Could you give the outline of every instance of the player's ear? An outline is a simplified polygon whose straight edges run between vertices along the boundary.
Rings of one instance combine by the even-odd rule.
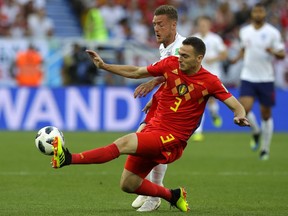
[[[172,26],[175,30],[177,27],[177,21],[173,20],[172,22]]]
[[[202,55],[198,55],[197,58],[198,63],[201,63],[202,59],[203,61],[204,56]]]

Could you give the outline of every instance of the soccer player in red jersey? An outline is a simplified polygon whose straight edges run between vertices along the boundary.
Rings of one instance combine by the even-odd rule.
[[[183,41],[179,51],[179,57],[171,56],[157,62],[147,67],[139,67],[135,66],[106,64],[97,53],[91,50],[86,51],[90,56],[94,63],[97,67],[119,75],[124,77],[137,79],[152,76],[164,76],[166,81],[158,98],[158,104],[153,116],[143,130],[138,133],[131,133],[116,140],[111,144],[77,154],[72,154],[62,146],[59,139],[56,137],[53,143],[54,149],[54,154],[52,160],[52,167],[57,168],[72,164],[96,164],[105,163],[114,159],[123,154],[128,154],[124,169],[122,175],[120,185],[124,192],[163,198],[182,211],[188,211],[189,207],[186,198],[186,193],[183,187],[172,190],[156,184],[144,179],[153,167],[161,163],[165,164],[170,163],[180,158],[187,144],[187,140],[191,136],[198,126],[204,111],[207,101],[211,95],[225,103],[234,113],[234,123],[240,126],[249,126],[245,111],[243,107],[232,94],[231,95],[217,77],[200,66],[206,50],[204,42],[200,39],[195,37],[188,37]]]

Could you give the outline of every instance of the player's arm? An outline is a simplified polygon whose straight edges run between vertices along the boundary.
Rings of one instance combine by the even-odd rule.
[[[226,60],[227,56],[228,56],[228,52],[225,50],[226,51],[221,51],[218,55],[213,58],[208,59],[204,60],[207,62],[205,63],[211,64],[218,61],[222,61]]]
[[[233,59],[230,59],[230,63],[233,64],[237,63],[237,62],[243,58],[244,56],[245,49],[243,47],[239,52],[237,56]]]
[[[141,110],[146,114],[147,114],[149,110],[152,105],[152,97],[147,103],[143,109]]]
[[[244,108],[237,99],[233,96],[232,96],[227,99],[223,101],[233,112],[234,114],[234,123],[240,126],[250,126],[250,124],[246,117],[246,113]]]
[[[279,59],[284,59],[285,57],[285,51],[284,50],[276,51],[275,50],[271,48],[268,48],[265,50],[276,58]]]
[[[226,49],[222,51],[221,51],[216,58],[216,61],[223,61],[227,59],[228,53]]]
[[[147,82],[141,84],[136,88],[134,92],[134,96],[135,98],[140,97],[144,97],[149,93],[157,86],[162,83],[165,82],[165,78],[163,76],[159,76],[152,79]]]
[[[112,73],[118,75],[128,78],[134,79],[138,79],[147,77],[151,76],[147,70],[147,68],[145,67],[141,67],[129,65],[123,65],[109,64],[105,63],[99,55],[94,51],[90,50],[86,50],[87,53],[90,57],[93,62],[97,68],[103,69]]]

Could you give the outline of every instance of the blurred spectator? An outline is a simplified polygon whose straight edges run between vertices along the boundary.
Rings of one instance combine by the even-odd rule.
[[[230,6],[228,2],[222,2],[224,3],[220,3],[214,14],[214,25],[213,27],[214,31],[221,35],[223,38],[225,34],[230,32],[233,28],[235,23],[235,18],[233,13],[230,8]]]
[[[40,9],[45,8],[46,4],[46,0],[16,0],[19,4],[24,6],[27,5],[33,5],[33,8]]]
[[[129,21],[133,27],[133,28],[136,27],[136,24],[139,23],[139,22],[144,24],[145,22],[145,18],[143,16],[142,11],[141,11],[139,6],[137,2],[137,0],[132,0],[130,4],[126,4],[128,5],[125,7],[126,12],[126,16],[129,20]],[[143,20],[144,22],[140,21]]]
[[[121,20],[126,17],[126,13],[124,9],[118,4],[117,4],[115,0],[107,0],[107,3],[101,6],[100,9],[101,14],[104,19],[105,25],[108,31],[109,35],[109,36],[113,38],[113,34],[112,33],[114,28],[119,22]]]
[[[44,8],[40,9],[37,9],[35,13],[29,15],[28,20],[28,33],[31,37],[38,38],[44,38],[49,37],[53,35],[54,27],[54,25],[53,20],[46,16],[46,12]]]
[[[26,22],[27,22],[29,16],[35,12],[34,7],[35,9],[34,4],[34,2],[30,0],[26,1],[21,3],[24,17]]]
[[[0,9],[0,35],[4,36],[8,36],[10,32],[10,29],[14,22],[15,22],[16,16],[20,11],[20,7],[19,6],[15,0],[5,0],[4,3]]]
[[[281,24],[282,25],[284,30],[288,33],[288,0],[285,0],[283,6],[280,10],[280,14]]]
[[[18,52],[16,56],[14,67],[12,72],[12,76],[15,77],[16,83],[20,86],[28,86],[35,87],[41,85],[41,84],[43,80],[43,71],[42,66],[43,62],[43,58],[40,52],[38,52],[32,44],[30,44],[27,50]]]
[[[62,72],[63,84],[66,85],[94,85],[96,81],[96,76],[98,75],[98,71],[89,57],[85,52],[86,48],[81,46],[77,43],[76,42],[73,46],[72,54],[64,57],[64,63],[62,68]]]
[[[14,22],[11,26],[9,33],[9,35],[13,38],[22,38],[26,36],[27,36],[28,33],[26,20],[24,16],[23,12],[17,14]]]
[[[242,4],[240,6],[239,10],[235,12],[235,25],[238,26],[244,25],[243,24],[248,22],[250,16],[251,10],[246,2],[242,2]]]
[[[14,23],[16,15],[20,12],[20,8],[16,1],[14,0],[5,0],[4,3],[4,4],[1,8],[1,14],[6,17],[6,21],[8,25],[12,25]]]
[[[85,39],[89,40],[104,41],[108,39],[108,35],[107,30],[105,26],[105,22],[101,14],[99,9],[94,5],[92,3],[88,9],[85,15],[84,22],[84,35]]]
[[[119,21],[119,22],[114,28],[112,32],[113,36],[114,34],[115,39],[124,41],[133,39],[132,31],[127,18],[124,18]]]
[[[144,18],[141,18],[141,19],[137,21],[139,22],[134,24],[132,29],[133,37],[136,41],[142,44],[147,44],[147,43],[149,40],[149,27],[148,27]]]
[[[194,26],[193,22],[190,21],[187,14],[185,13],[183,13],[182,16],[179,17],[179,21],[177,26],[177,30],[181,36],[187,37],[191,35],[192,33],[193,28]]]
[[[214,1],[204,0],[190,0],[189,2],[188,15],[190,20],[195,21],[197,17],[205,15],[206,16],[208,16],[213,17],[213,16],[215,12],[215,3]]]

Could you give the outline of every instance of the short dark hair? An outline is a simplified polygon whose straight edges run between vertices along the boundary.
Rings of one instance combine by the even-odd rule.
[[[203,58],[206,52],[206,48],[205,44],[200,38],[196,37],[188,37],[181,43],[184,45],[189,45],[193,47],[195,51],[196,54],[199,55],[203,55]]]
[[[159,6],[155,11],[154,14],[155,16],[162,15],[167,15],[167,16],[169,19],[178,21],[178,14],[177,10],[174,6],[170,5],[163,5]]]

